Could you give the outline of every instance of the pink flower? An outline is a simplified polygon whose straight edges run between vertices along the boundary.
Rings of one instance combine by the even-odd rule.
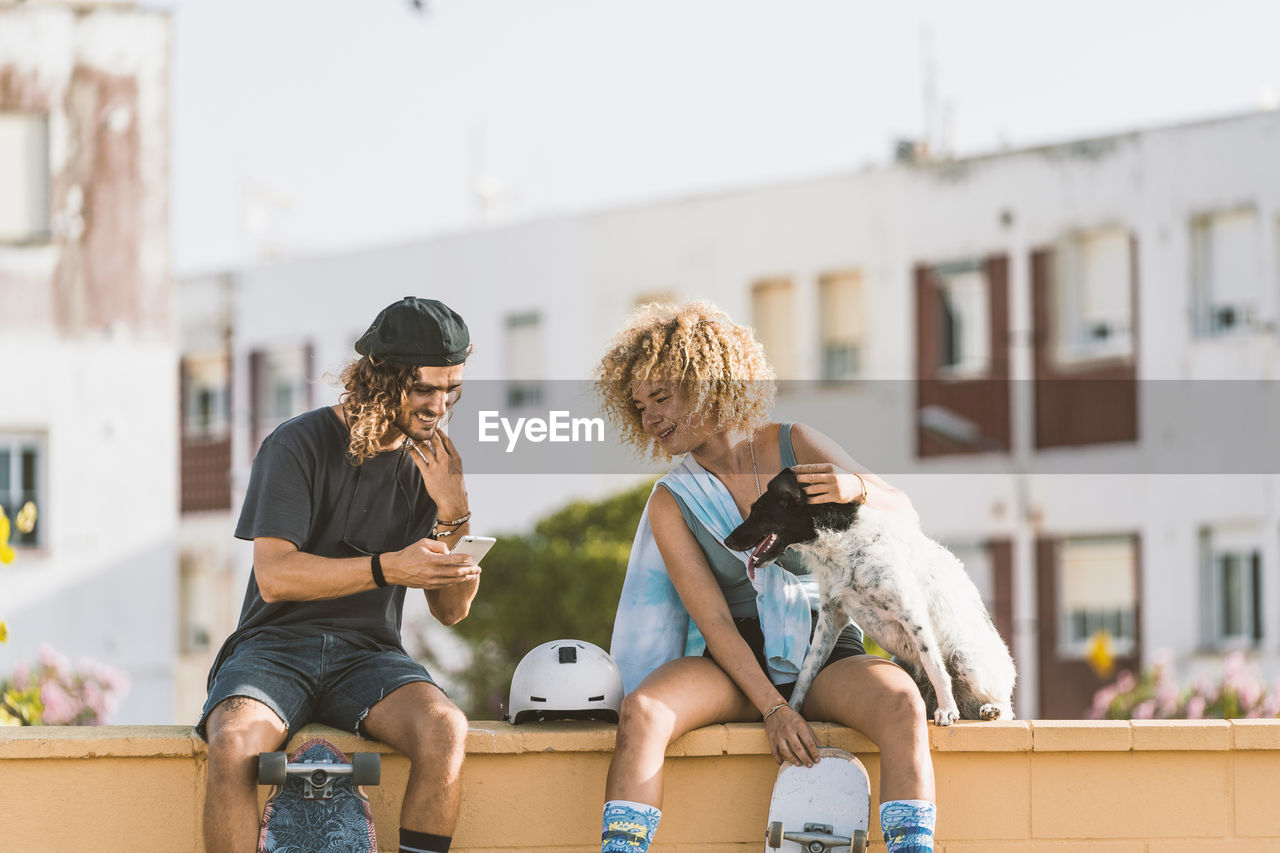
[[[11,678],[11,682],[14,688],[20,691],[26,690],[28,685],[28,680],[30,676],[30,671],[28,665],[24,663],[19,663],[14,667]]]
[[[1132,714],[1133,719],[1153,719],[1156,704],[1154,699],[1150,699],[1141,703],[1134,707]]]
[[[1186,719],[1203,719],[1206,705],[1205,700],[1202,696],[1197,695],[1191,697],[1187,702],[1185,709],[1185,715]]]
[[[68,725],[73,723],[77,714],[77,703],[57,681],[51,681],[44,684],[41,690],[41,700],[44,706],[42,722],[47,725]]]
[[[38,661],[41,666],[50,670],[60,680],[65,680],[70,677],[71,672],[69,659],[46,644],[41,647],[38,653]]]

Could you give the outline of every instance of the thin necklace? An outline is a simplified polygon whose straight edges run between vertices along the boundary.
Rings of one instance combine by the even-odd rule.
[[[757,491],[757,497],[760,497],[761,493],[760,483],[755,453],[754,452],[754,441],[752,436],[749,442],[753,466],[753,472],[755,479],[755,484]]]

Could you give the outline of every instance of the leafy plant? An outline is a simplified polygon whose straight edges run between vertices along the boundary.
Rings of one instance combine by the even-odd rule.
[[[1095,695],[1089,717],[1096,719],[1221,719],[1280,717],[1280,682],[1270,686],[1264,681],[1256,668],[1247,664],[1243,652],[1234,652],[1223,658],[1221,671],[1212,675],[1201,675],[1187,684],[1179,684],[1174,677],[1171,655],[1161,655],[1152,666],[1137,675],[1127,670],[1120,673],[1114,682],[1100,689]]]
[[[128,690],[129,680],[126,674],[114,668],[91,659],[82,659],[74,669],[65,656],[46,646],[40,650],[35,666],[19,665],[9,678],[0,683],[0,725],[104,725]]]
[[[38,690],[17,690],[5,684],[0,684],[0,725],[18,724],[31,719],[38,719],[42,711]],[[9,542],[13,525],[22,534],[30,533],[34,528],[37,515],[35,504],[29,501],[22,506],[12,524],[4,509],[0,505],[0,564],[11,564],[17,555]],[[0,618],[0,643],[8,643],[8,625]]]
[[[584,640],[608,649],[615,613],[635,531],[653,485],[649,482],[599,501],[576,501],[540,520],[531,534],[501,536],[484,559],[480,591],[468,617],[451,630],[469,646],[470,660],[463,667],[452,667],[430,648],[424,625],[408,625],[404,631],[411,650],[433,670],[444,674],[467,695],[455,697],[470,716],[500,718],[515,666],[529,650],[547,641],[568,638]]]

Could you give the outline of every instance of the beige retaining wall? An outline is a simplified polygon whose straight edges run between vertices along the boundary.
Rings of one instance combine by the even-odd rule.
[[[1280,720],[1137,722],[1025,721],[961,724],[949,729],[930,728],[939,800],[938,852],[1064,851],[1087,848],[1093,853],[1280,853]],[[0,849],[9,853],[198,853],[206,751],[188,727],[0,728]],[[528,851],[595,853],[599,848],[600,805],[615,729],[587,723],[530,724],[473,722],[469,733],[463,810],[453,850],[465,853]],[[654,853],[718,853],[762,851],[766,807],[775,770],[760,724],[711,726],[679,739],[669,751],[665,815]],[[322,727],[310,727],[297,737],[321,733],[343,749],[384,752],[383,785],[369,789],[382,848],[394,852],[407,761],[380,746]],[[857,752],[878,785],[878,757],[872,744],[854,731],[818,724],[819,740]],[[872,850],[884,850],[873,816]]]

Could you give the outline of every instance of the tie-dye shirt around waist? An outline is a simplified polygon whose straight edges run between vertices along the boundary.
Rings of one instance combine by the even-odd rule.
[[[686,523],[699,545],[724,595],[732,616],[736,619],[740,618],[757,617],[756,591],[746,573],[744,563],[737,554],[728,550],[698,519],[694,512],[679,494],[672,490],[672,495],[684,516]],[[779,447],[783,468],[797,464],[791,440],[792,423],[781,423],[779,434]],[[788,550],[778,560],[783,568],[797,576],[809,576],[810,570],[801,554]]]
[[[680,656],[702,654],[706,643],[691,619],[671,581],[649,525],[647,508],[638,526],[619,603],[610,651],[622,674],[625,690],[629,692],[653,669]],[[816,584],[802,581],[777,563],[757,569],[754,583],[755,607],[765,639],[765,654],[770,679],[777,685],[794,681],[807,651],[812,620],[811,609],[816,602]],[[727,551],[722,541],[743,519],[726,487],[688,455],[657,483],[679,499],[695,537],[701,527],[712,537],[709,560],[719,560],[721,552],[738,560],[739,570],[745,576],[746,553]],[[785,448],[794,464],[794,454],[790,452],[789,425],[784,425]]]

